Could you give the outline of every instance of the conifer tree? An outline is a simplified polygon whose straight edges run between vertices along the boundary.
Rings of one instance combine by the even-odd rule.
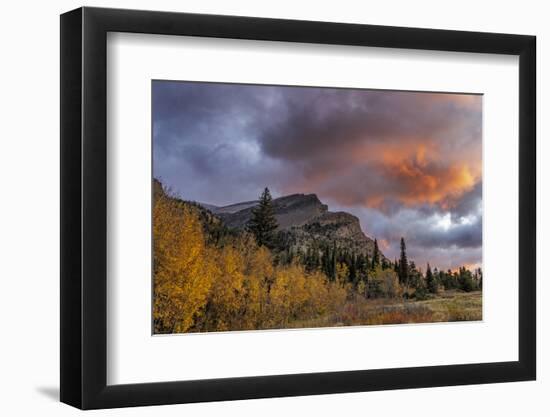
[[[321,261],[322,265],[322,270],[328,278],[329,276],[330,278],[330,253],[328,245],[325,245],[323,249],[323,253]]]
[[[400,283],[409,285],[408,284],[409,272],[409,267],[406,252],[406,247],[405,242],[403,237],[401,238],[400,247],[401,251],[400,255],[399,266],[399,275]]]
[[[380,263],[380,256],[379,249],[376,237],[374,241],[374,246],[372,264],[372,269],[374,270]]]
[[[356,285],[357,281],[357,259],[355,253],[353,253],[350,259],[349,270],[349,281]]]
[[[365,255],[364,259],[364,263],[362,265],[362,274],[363,272],[365,282],[368,282],[369,276],[369,259],[368,255]]]
[[[275,234],[274,233],[278,226],[273,210],[272,199],[269,189],[266,187],[260,197],[258,205],[252,209],[252,216],[247,225],[247,229],[254,235],[259,246],[273,247]]]
[[[336,263],[337,265],[336,258],[337,258],[336,253],[337,251],[336,244],[334,241],[330,260],[329,269],[329,276],[333,281],[336,280]]]
[[[437,293],[437,283],[436,279],[433,274],[430,266],[428,262],[427,266],[426,275],[426,285],[429,292],[434,294]]]

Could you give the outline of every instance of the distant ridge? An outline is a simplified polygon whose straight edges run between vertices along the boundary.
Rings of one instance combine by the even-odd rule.
[[[285,246],[295,251],[300,251],[304,252],[312,248],[317,248],[328,245],[335,245],[340,248],[357,254],[361,253],[370,257],[374,251],[374,241],[363,233],[359,219],[355,216],[346,212],[330,212],[327,205],[322,203],[316,194],[293,194],[273,199],[273,205],[274,213],[279,226],[279,235]],[[247,201],[220,207],[208,204],[198,203],[203,207],[219,217],[227,227],[244,230],[252,215],[252,211],[258,201]]]
[[[215,208],[210,210],[215,214],[228,213],[234,213],[254,206],[257,205],[258,201],[254,200],[255,201],[250,201],[238,203],[220,207],[215,206],[211,206]],[[208,208],[207,205],[202,205],[206,208]]]
[[[278,238],[281,248],[295,253],[300,252],[305,253],[310,250],[319,250],[324,247],[335,247],[351,253],[366,255],[372,257],[374,250],[374,241],[362,231],[359,219],[355,216],[346,212],[332,212],[328,210],[328,206],[320,201],[316,194],[294,194],[273,199],[273,210],[278,223]],[[244,230],[252,215],[252,210],[256,205],[258,201],[247,201],[219,207],[210,204],[187,201],[203,208],[205,218],[211,218],[231,229]],[[153,187],[155,198],[165,194],[161,183],[156,178],[153,182]],[[380,252],[381,259],[387,259],[384,255]]]

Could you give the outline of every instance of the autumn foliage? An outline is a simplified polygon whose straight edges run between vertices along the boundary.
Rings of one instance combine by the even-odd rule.
[[[259,246],[253,236],[247,233],[225,236],[220,242],[209,242],[201,221],[199,210],[178,200],[161,195],[155,198],[153,214],[154,274],[154,300],[153,313],[155,333],[170,333],[285,328],[298,321],[308,320],[337,311],[345,302],[349,284],[342,282],[330,282],[324,273],[316,271],[307,273],[301,264],[275,265],[271,252],[264,246]]]

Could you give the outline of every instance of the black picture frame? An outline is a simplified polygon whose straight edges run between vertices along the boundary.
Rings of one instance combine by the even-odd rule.
[[[536,376],[536,229],[536,38],[532,36],[273,19],[95,8],[85,7],[63,14],[61,18],[61,355],[61,401],[82,409],[90,409],[336,393],[534,380]],[[329,44],[515,55],[519,56],[519,318],[519,361],[505,362],[265,376],[107,386],[107,287],[106,283],[107,205],[107,180],[106,41],[108,32],[121,32]]]

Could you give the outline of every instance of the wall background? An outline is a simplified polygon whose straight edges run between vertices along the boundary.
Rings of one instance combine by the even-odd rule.
[[[58,396],[59,227],[59,14],[82,5],[79,1],[60,0],[55,2],[10,2],[4,5],[1,22],[0,111],[2,121],[0,163],[2,201],[0,208],[0,315],[3,332],[0,348],[0,409],[4,415],[24,415],[39,412],[43,415],[75,416],[79,412],[56,401]],[[550,84],[542,75],[548,73],[550,54],[550,28],[547,24],[545,3],[532,0],[479,2],[468,0],[446,4],[436,0],[370,2],[341,0],[337,2],[315,0],[258,2],[253,0],[151,1],[140,0],[106,1],[87,0],[86,5],[96,6],[334,21],[388,25],[533,34],[538,36],[538,196],[539,223],[538,264],[538,331],[539,361],[537,382],[305,397],[98,411],[93,415],[163,416],[187,414],[201,416],[270,416],[310,414],[326,416],[345,413],[421,416],[510,415],[548,416],[550,406],[544,395],[550,388],[550,363],[546,356],[550,342],[550,328],[546,323],[550,315],[550,303],[542,302],[550,290],[542,259],[550,250],[550,222],[539,214],[550,210],[550,191],[543,186],[550,177],[550,165],[541,166],[550,156],[550,147],[541,139],[548,134],[548,123],[542,118],[550,93]]]

